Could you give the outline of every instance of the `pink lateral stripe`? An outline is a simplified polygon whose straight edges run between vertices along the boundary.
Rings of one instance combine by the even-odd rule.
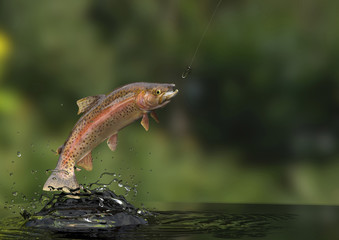
[[[134,96],[131,97],[126,99],[110,107],[105,109],[100,113],[85,126],[83,128],[78,135],[74,141],[68,152],[66,156],[65,155],[62,162],[64,166],[64,164],[67,159],[70,159],[73,153],[75,146],[84,139],[87,133],[90,132],[96,127],[104,122],[115,112],[122,109],[135,100]]]

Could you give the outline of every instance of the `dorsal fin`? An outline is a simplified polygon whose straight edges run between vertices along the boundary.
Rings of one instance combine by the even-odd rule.
[[[89,96],[78,100],[77,102],[78,108],[79,106],[78,115],[87,111],[90,109],[95,105],[102,99],[106,96],[104,95],[98,95],[94,96]]]

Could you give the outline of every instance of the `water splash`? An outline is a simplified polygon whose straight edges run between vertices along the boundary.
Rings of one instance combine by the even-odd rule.
[[[123,196],[119,196],[107,188],[102,187],[91,190],[85,189],[80,193],[74,193],[70,194],[62,193],[53,195],[52,199],[43,207],[41,211],[32,215],[25,211],[21,215],[28,220],[25,224],[26,227],[45,228],[51,229],[56,231],[69,232],[74,232],[89,231],[89,229],[97,230],[102,229],[110,229],[123,226],[134,226],[147,224],[147,216],[151,216],[150,212],[136,208],[126,200]]]
[[[133,182],[133,175],[130,175],[132,181],[122,181],[122,174],[116,173],[103,172],[95,183],[80,185],[80,188],[73,190],[69,189],[69,193],[54,194],[56,192],[33,192],[27,196],[19,192],[12,186],[12,199],[6,202],[3,208],[13,214],[20,214],[25,220],[28,227],[47,228],[54,228],[58,230],[55,226],[65,226],[69,224],[76,226],[86,223],[88,228],[102,228],[126,225],[138,225],[147,223],[148,210],[136,208],[125,199],[128,194],[132,195],[132,201],[138,192],[137,190],[138,184]],[[115,191],[111,191],[108,187],[123,190],[122,195],[116,194]],[[29,171],[35,178],[40,172],[34,169],[30,169]],[[64,214],[67,208],[70,215],[74,216],[74,218]],[[46,174],[54,170],[47,169]],[[44,170],[40,173],[44,175]],[[40,212],[36,211],[42,209]]]
[[[67,175],[69,175],[69,172],[65,170],[60,169],[62,170],[50,169],[46,169],[45,172],[47,174],[49,174],[49,172],[53,172],[51,173],[56,172],[58,173],[59,172],[63,173]]]

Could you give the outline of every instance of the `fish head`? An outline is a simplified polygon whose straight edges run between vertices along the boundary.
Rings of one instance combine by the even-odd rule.
[[[171,99],[177,95],[179,89],[175,89],[175,84],[149,84],[151,85],[144,86],[144,87],[137,96],[136,100],[138,105],[141,110],[146,111],[151,111],[155,109],[163,107],[168,104],[171,100]]]

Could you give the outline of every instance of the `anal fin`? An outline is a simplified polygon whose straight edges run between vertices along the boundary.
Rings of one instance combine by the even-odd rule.
[[[79,161],[77,163],[78,166],[83,168],[88,171],[91,171],[93,167],[92,164],[92,156],[90,151],[87,155],[86,155]]]
[[[115,151],[115,150],[117,146],[117,140],[118,142],[117,138],[117,136],[118,138],[117,133],[113,134],[109,139],[108,137],[107,144],[111,151]]]

